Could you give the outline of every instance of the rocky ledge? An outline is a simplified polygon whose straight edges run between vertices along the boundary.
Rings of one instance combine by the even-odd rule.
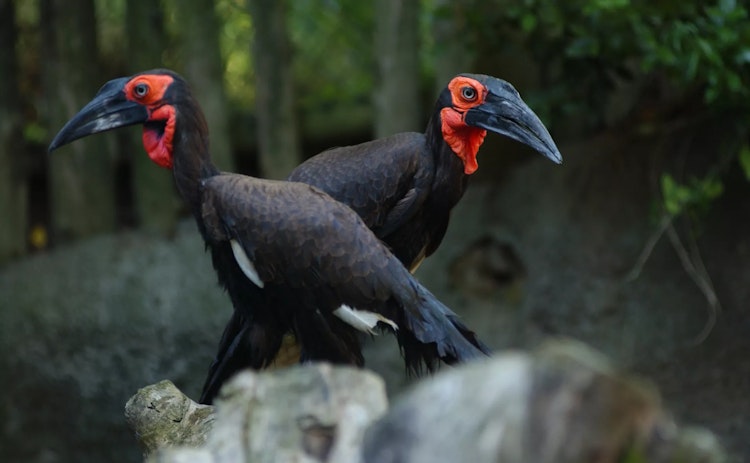
[[[371,371],[320,364],[301,366],[284,370],[240,373],[223,389],[215,408],[194,403],[167,380],[142,389],[126,403],[126,418],[143,447],[148,463],[259,463],[263,462],[390,463],[404,462],[603,463],[654,463],[725,462],[727,457],[713,434],[699,428],[678,426],[663,407],[658,393],[648,381],[617,372],[604,357],[577,342],[551,341],[532,353],[508,352],[486,360],[447,370],[418,383],[388,406],[383,380]]]

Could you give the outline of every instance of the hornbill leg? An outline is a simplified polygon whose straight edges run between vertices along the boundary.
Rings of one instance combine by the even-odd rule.
[[[281,368],[293,365],[298,363],[302,363],[302,350],[300,345],[297,340],[296,336],[292,333],[288,333],[283,336],[280,347],[269,368]]]

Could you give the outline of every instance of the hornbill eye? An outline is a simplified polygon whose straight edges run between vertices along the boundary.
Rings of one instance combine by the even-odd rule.
[[[144,83],[139,83],[141,84],[138,84],[133,87],[133,91],[136,97],[141,98],[147,95],[149,91],[149,89],[148,85]]]
[[[461,94],[463,98],[470,101],[473,100],[477,97],[477,93],[475,89],[470,86],[466,86],[461,89]]]

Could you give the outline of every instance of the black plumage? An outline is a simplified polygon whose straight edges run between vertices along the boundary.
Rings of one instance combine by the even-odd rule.
[[[452,363],[483,355],[488,350],[458,318],[422,286],[352,210],[316,188],[302,183],[272,181],[219,172],[210,161],[206,120],[183,79],[170,71],[158,70],[110,81],[57,135],[50,145],[51,150],[87,135],[133,124],[143,124],[144,145],[150,158],[164,167],[172,167],[178,191],[191,209],[210,254],[220,283],[228,292],[236,313],[225,331],[218,356],[207,381],[202,400],[210,401],[225,378],[241,364],[258,368],[268,365],[277,353],[285,333],[292,332],[301,344],[305,360],[322,360],[359,365],[364,363],[354,325],[363,330],[382,328],[394,330],[409,368],[432,367],[439,360]]]
[[[357,145],[331,149],[311,158],[292,171],[287,179],[313,185],[353,208],[380,239],[387,243],[397,257],[413,272],[424,257],[434,254],[445,234],[451,210],[463,196],[470,176],[477,168],[476,156],[487,129],[506,136],[528,145],[555,162],[561,162],[560,153],[543,124],[509,83],[491,76],[472,74],[460,74],[454,78],[440,94],[424,133],[403,133]],[[462,92],[471,89],[476,98],[462,102]]]
[[[487,75],[461,74],[452,79],[438,97],[424,133],[402,133],[357,145],[331,149],[307,160],[290,173],[288,180],[314,185],[355,210],[375,235],[386,243],[393,253],[413,273],[423,260],[435,252],[446,233],[451,211],[464,194],[471,174],[477,169],[476,156],[487,130],[507,136],[529,146],[554,162],[561,162],[561,155],[544,125],[508,82]],[[253,329],[247,321],[238,320],[240,313],[236,312],[226,328],[220,349],[209,376],[228,376],[243,366],[257,366],[247,348],[240,348],[236,338],[249,340],[248,332]]]

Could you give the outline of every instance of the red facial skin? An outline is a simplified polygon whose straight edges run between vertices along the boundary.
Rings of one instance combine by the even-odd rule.
[[[483,85],[475,80],[467,77],[457,76],[447,85],[451,93],[453,107],[446,107],[441,110],[442,128],[443,137],[455,153],[464,162],[464,173],[470,175],[478,169],[478,164],[476,160],[477,153],[486,135],[486,130],[467,125],[464,121],[464,116],[467,110],[483,104],[488,92]]]
[[[173,165],[172,147],[175,125],[175,110],[173,106],[162,102],[168,87],[173,83],[173,77],[166,75],[139,75],[127,83],[124,90],[127,98],[145,106],[149,111],[149,121],[161,121],[165,123],[163,133],[145,124],[142,138],[145,150],[152,161],[162,167],[171,169]],[[464,162],[464,173],[468,175],[473,174],[478,168],[476,157],[479,149],[486,135],[486,130],[469,126],[464,121],[465,111],[484,103],[487,91],[482,84],[468,77],[458,76],[448,84],[454,106],[441,109],[442,129],[443,137],[454,152]],[[466,95],[467,86],[474,90],[473,95]]]
[[[145,124],[143,128],[143,134],[142,138],[144,147],[148,155],[153,162],[162,167],[171,169],[173,165],[172,146],[176,119],[174,106],[162,102],[168,88],[173,82],[173,77],[166,75],[141,75],[135,77],[126,84],[124,91],[127,99],[143,105],[149,110],[149,121],[159,121],[165,123],[163,132]]]

